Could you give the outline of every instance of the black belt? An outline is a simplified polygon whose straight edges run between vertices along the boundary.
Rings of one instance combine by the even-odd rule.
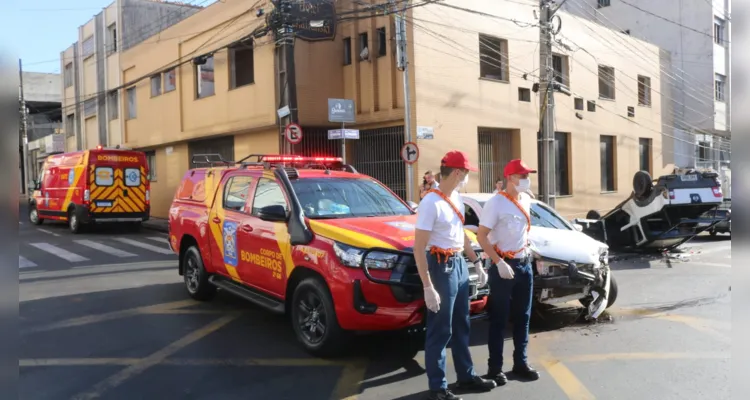
[[[528,254],[521,258],[509,258],[503,257],[503,261],[504,260],[507,262],[512,261],[517,262],[520,264],[526,264],[530,261],[531,257],[532,256]]]

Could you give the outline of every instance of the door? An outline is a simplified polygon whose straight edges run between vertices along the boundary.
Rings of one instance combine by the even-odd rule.
[[[59,168],[56,166],[51,166],[47,165],[44,169],[40,178],[40,186],[38,192],[36,192],[36,205],[39,215],[46,217],[59,217],[63,215],[59,209],[59,203],[56,199],[57,195],[57,188],[58,184],[57,179],[59,172]]]
[[[266,178],[259,178],[252,201],[251,218],[252,229],[250,233],[252,246],[250,255],[251,259],[249,266],[255,270],[258,278],[254,281],[260,289],[283,298],[285,293],[286,281],[289,273],[291,273],[292,263],[287,226],[285,222],[276,222],[264,221],[257,217],[259,210],[265,207],[273,205],[283,205],[288,212],[289,209],[285,195],[281,187],[274,179]]]
[[[97,213],[142,213],[146,211],[146,192],[148,188],[148,182],[145,164],[103,163],[97,163],[91,167],[90,185],[91,211]]]
[[[255,276],[246,264],[248,263],[247,250],[250,246],[251,238],[248,234],[251,229],[247,223],[249,218],[248,205],[249,196],[253,182],[253,178],[245,173],[241,172],[234,172],[226,175],[221,184],[219,193],[210,214],[211,232],[215,234],[218,233],[222,236],[211,241],[211,249],[212,265],[225,267],[216,269],[223,274],[238,282],[252,284]]]

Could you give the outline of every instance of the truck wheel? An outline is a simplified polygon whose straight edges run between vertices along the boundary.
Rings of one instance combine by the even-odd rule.
[[[291,308],[291,320],[295,334],[300,343],[304,346],[306,350],[316,356],[326,357],[338,355],[344,347],[345,332],[338,323],[331,295],[327,287],[320,279],[311,277],[301,281],[294,291]]]
[[[635,173],[633,180],[633,188],[636,198],[640,200],[646,198],[650,193],[653,187],[653,181],[650,175],[647,171],[639,171]]]
[[[30,208],[29,215],[29,219],[32,224],[37,225],[42,225],[42,224],[44,220],[40,218],[36,206],[31,206]]]
[[[183,273],[185,285],[189,295],[195,300],[204,301],[211,300],[216,294],[217,288],[208,281],[208,274],[205,269],[199,250],[193,245],[186,250],[182,260],[184,269]]]
[[[74,234],[80,233],[81,229],[81,224],[76,214],[74,209],[72,209],[68,211],[68,224],[70,231]]]

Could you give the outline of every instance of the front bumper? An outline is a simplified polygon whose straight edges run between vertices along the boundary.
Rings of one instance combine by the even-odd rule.
[[[565,303],[571,301],[589,298],[593,299],[589,304],[587,317],[596,318],[606,309],[610,287],[611,271],[608,265],[600,265],[596,267],[589,265],[579,265],[575,263],[549,259],[544,259],[539,262],[535,262],[534,269],[534,295],[536,300],[541,303],[553,305]]]

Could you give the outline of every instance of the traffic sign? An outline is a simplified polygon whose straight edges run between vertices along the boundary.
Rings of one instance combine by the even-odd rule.
[[[416,163],[419,158],[419,149],[416,143],[412,142],[406,142],[401,149],[401,159],[408,164],[412,164]]]
[[[287,141],[291,144],[295,145],[300,143],[303,137],[303,133],[302,129],[299,124],[291,123],[285,126],[285,137]]]

